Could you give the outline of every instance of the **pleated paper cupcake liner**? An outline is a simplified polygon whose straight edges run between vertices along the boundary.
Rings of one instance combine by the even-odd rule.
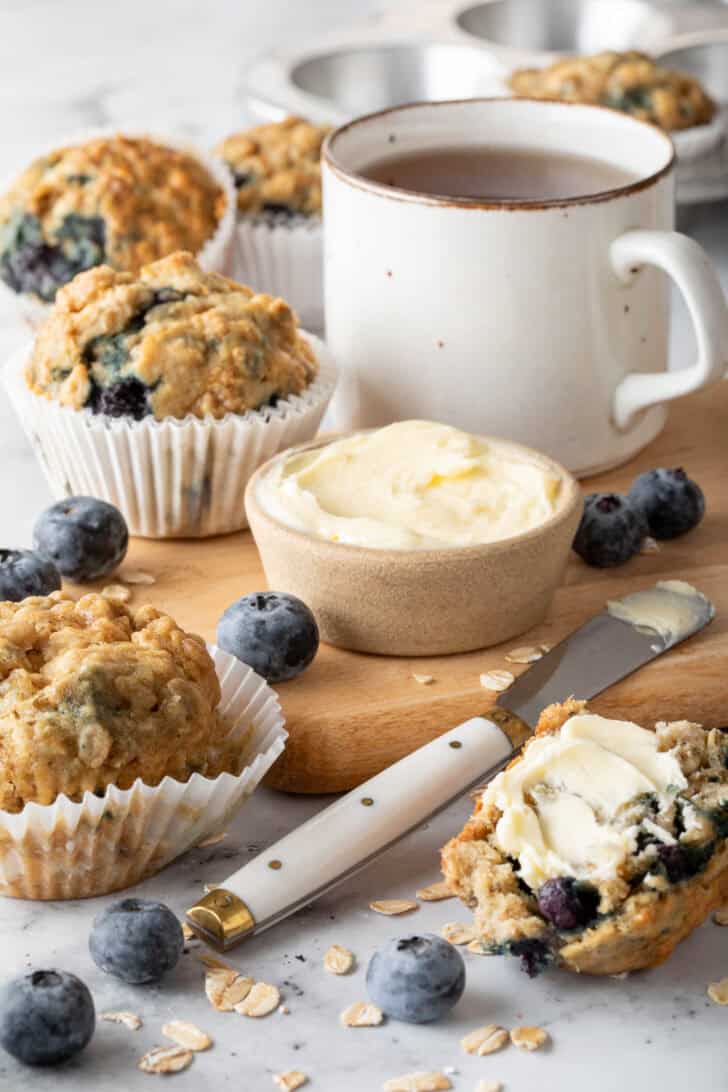
[[[224,162],[189,143],[153,133],[125,130],[119,127],[102,127],[79,132],[41,148],[26,159],[28,163],[59,148],[76,144],[101,137],[108,137],[119,134],[134,138],[146,137],[157,143],[185,152],[199,160],[213,177],[226,195],[226,207],[215,232],[195,256],[204,270],[229,275],[232,266],[237,195],[230,170]],[[0,293],[14,304],[18,316],[29,330],[34,334],[50,312],[52,304],[31,293],[16,293],[4,281],[0,279]],[[23,167],[0,183],[0,193],[8,188]]]
[[[61,794],[51,805],[29,804],[19,813],[0,812],[0,895],[30,899],[66,899],[96,896],[129,887],[154,874],[202,840],[224,829],[284,749],[287,734],[276,694],[253,670],[215,646],[209,646],[222,688],[220,711],[229,729],[222,744],[240,746],[243,767],[239,774],[225,773],[210,779],[194,773],[186,783],[166,778],[157,786],[149,786],[138,780],[126,791],[110,785],[101,797],[87,792],[78,803]]]
[[[282,399],[274,406],[240,415],[230,414],[221,419],[188,417],[184,419],[115,419],[64,406],[29,391],[23,373],[28,354],[27,347],[17,352],[7,364],[4,378],[15,410],[38,457],[54,496],[91,495],[112,503],[123,513],[132,535],[154,538],[203,537],[234,532],[247,527],[244,500],[245,485],[256,469],[276,453],[314,437],[336,385],[336,369],[323,343],[306,333],[320,366],[319,375],[301,395]]]
[[[323,287],[323,230],[320,218],[299,217],[279,223],[239,217],[234,235],[232,277],[256,290],[284,298],[296,312],[302,324],[308,328],[321,331],[324,322]]]
[[[726,136],[728,116],[728,111],[722,109],[717,112],[715,116],[710,122],[670,133],[679,162],[693,161],[702,157],[716,148]]]

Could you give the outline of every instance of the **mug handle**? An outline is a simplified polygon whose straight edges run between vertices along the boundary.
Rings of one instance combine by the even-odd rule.
[[[728,367],[728,307],[715,269],[705,250],[694,240],[682,234],[670,231],[635,230],[626,233],[615,240],[610,247],[611,264],[623,284],[630,284],[644,263],[656,266],[672,277],[683,295],[695,329],[698,351],[697,361],[686,369],[656,373],[632,373],[623,378],[617,387],[613,397],[612,414],[616,428],[626,430],[638,412],[656,404],[675,399],[720,380]]]

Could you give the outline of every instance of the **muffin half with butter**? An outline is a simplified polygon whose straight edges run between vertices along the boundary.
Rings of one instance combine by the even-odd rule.
[[[261,680],[231,656],[208,650],[202,638],[184,631],[167,615],[150,606],[134,608],[98,594],[87,594],[77,601],[61,591],[0,606],[0,893],[35,898],[78,897],[98,894],[134,883],[154,872],[227,819],[249,793],[284,745],[280,711],[272,691],[261,694]],[[221,680],[225,681],[226,701],[221,701]]]
[[[551,963],[585,974],[614,975],[659,965],[712,911],[728,902],[728,734],[685,721],[658,724],[654,732],[630,722],[612,720],[590,713],[583,702],[571,701],[545,709],[536,731],[519,757],[484,789],[464,830],[443,849],[443,872],[451,888],[472,907],[477,936],[487,952],[518,955],[525,970],[532,976]]]
[[[258,293],[217,273],[206,273],[189,253],[179,252],[130,274],[103,265],[80,274],[61,291],[29,354],[18,355],[8,367],[9,391],[57,496],[82,492],[104,498],[122,510],[132,533],[155,537],[211,535],[245,527],[244,488],[255,466],[284,447],[313,436],[333,390],[336,376],[321,344],[300,330],[294,314],[284,300]]]
[[[118,134],[99,135],[54,149],[35,159],[0,196],[0,282],[8,287],[34,325],[43,318],[59,289],[80,272],[104,264],[118,271],[135,273],[147,264],[182,249],[195,253],[205,269],[226,271],[234,219],[234,191],[229,173],[220,162],[192,149],[141,136]]]
[[[323,324],[322,247],[321,147],[329,129],[297,117],[288,117],[284,121],[265,124],[230,135],[218,144],[214,152],[230,167],[237,191],[237,227],[233,272],[236,277],[264,291],[284,296],[298,312],[305,324],[319,330]]]

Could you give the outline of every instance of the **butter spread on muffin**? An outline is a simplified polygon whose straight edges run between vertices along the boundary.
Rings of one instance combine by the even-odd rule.
[[[264,124],[230,136],[217,146],[216,154],[226,162],[232,170],[237,190],[239,212],[248,215],[275,214],[312,216],[321,213],[321,177],[320,164],[321,146],[330,128],[316,125],[297,117],[289,117],[281,122]]]
[[[728,896],[728,735],[685,721],[658,724],[654,733],[635,724],[589,714],[581,702],[572,701],[545,709],[536,731],[519,758],[493,780],[478,801],[473,818],[443,852],[443,870],[452,888],[474,908],[476,929],[484,948],[519,955],[530,974],[552,961],[584,973],[617,974],[658,964]]]
[[[94,593],[75,601],[60,591],[45,597],[31,597],[19,603],[0,603],[0,809],[17,813],[30,801],[46,806],[62,793],[77,801],[85,791],[102,792],[110,783],[128,789],[136,779],[155,786],[166,776],[186,782],[194,771],[214,777],[231,757],[218,754],[224,732],[217,711],[221,691],[213,663],[201,638],[184,632],[171,618],[148,605],[135,610]]]
[[[647,55],[634,51],[621,53],[609,51],[594,55],[563,58],[545,69],[518,69],[511,75],[510,87],[519,96],[608,106],[659,126],[669,132],[711,122],[716,110],[715,104],[697,80],[690,75],[661,67]]]
[[[182,249],[198,252],[215,232],[225,209],[226,195],[204,165],[191,154],[146,139],[114,135],[62,148],[34,161],[0,198],[0,276],[16,292],[32,293],[46,301],[53,300],[58,289],[79,272],[104,263],[118,270],[136,272],[145,264]]]
[[[76,409],[87,407],[96,413],[140,419],[151,414],[156,418],[193,416],[221,418],[228,413],[242,414],[279,398],[301,393],[317,375],[318,365],[308,342],[300,334],[295,316],[284,300],[260,294],[219,274],[204,273],[191,255],[181,252],[146,266],[136,275],[102,266],[84,273],[60,291],[49,317],[40,329],[25,375],[32,392]]]

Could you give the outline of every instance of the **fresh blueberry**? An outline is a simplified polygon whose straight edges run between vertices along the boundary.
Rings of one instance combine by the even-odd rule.
[[[18,602],[29,596],[44,596],[61,588],[61,576],[55,565],[49,560],[29,550],[14,550],[0,549],[0,600]]]
[[[595,567],[613,567],[624,563],[638,552],[644,539],[648,533],[646,522],[640,510],[624,495],[610,493],[604,494],[597,493],[586,496],[583,515],[574,540],[573,549],[588,564]]]
[[[705,502],[703,493],[699,486],[689,478],[682,468],[671,469],[659,468],[640,474],[631,485],[629,497],[633,504],[642,511],[654,539],[670,539],[683,534],[697,526],[704,516]]]
[[[587,926],[596,916],[600,899],[599,892],[590,884],[577,882],[573,877],[560,877],[547,880],[538,891],[538,905],[541,915],[559,929],[569,930]]]
[[[93,385],[87,404],[94,413],[114,417],[129,417],[138,421],[151,413],[147,398],[147,388],[138,378],[131,376],[105,387]]]
[[[82,1050],[92,1038],[95,1025],[95,1010],[91,995],[85,984],[73,974],[56,970],[39,970],[9,981],[0,992],[0,1043],[7,1052],[26,1065],[49,1066],[64,1062]]]
[[[314,660],[319,644],[319,632],[313,613],[301,600],[291,595],[273,592],[260,592],[243,597],[228,607],[220,619],[217,629],[217,642],[220,647],[251,667],[269,682],[274,683],[293,678],[299,674]]]
[[[128,543],[128,529],[122,514],[111,504],[92,497],[76,496],[57,502],[41,514],[34,527],[34,547],[38,553],[52,561],[65,577],[80,582],[90,582],[107,575],[118,566],[126,554]]]
[[[462,995],[465,985],[465,966],[461,954],[450,944],[436,935],[425,934],[390,940],[372,956],[368,966],[366,980],[370,998],[389,1016],[410,1023],[428,1023],[443,1017],[453,1008]]]
[[[143,984],[157,981],[177,964],[184,946],[182,929],[176,916],[163,904],[154,901],[129,897],[112,904],[95,918],[89,940],[89,949],[96,964],[104,971],[132,984]]]

